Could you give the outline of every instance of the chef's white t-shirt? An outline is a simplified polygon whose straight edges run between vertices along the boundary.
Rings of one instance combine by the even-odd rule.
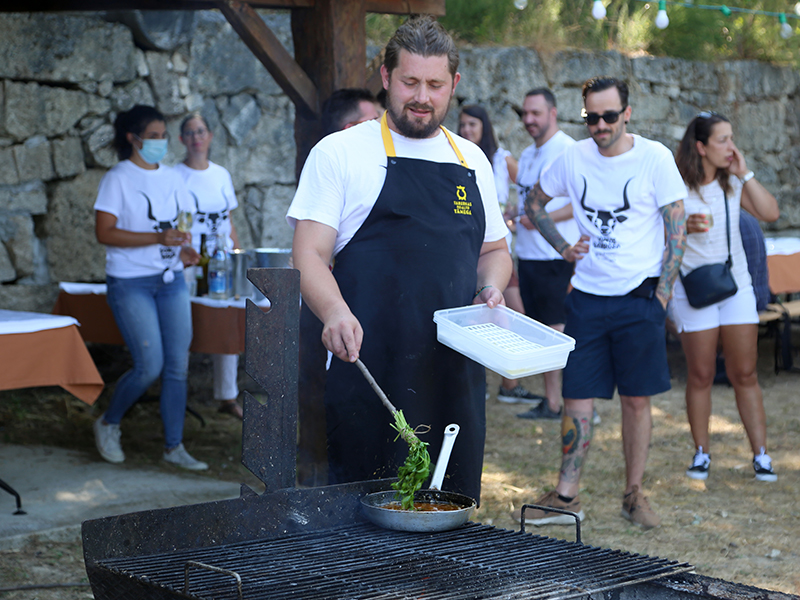
[[[191,168],[180,162],[175,168],[184,180],[195,207],[195,212],[191,229],[193,246],[199,253],[202,234],[206,234],[213,244],[217,235],[221,234],[225,236],[228,249],[233,249],[233,242],[231,238],[231,217],[230,212],[237,207],[238,203],[230,174],[224,167],[210,161],[208,168],[201,170]]]
[[[518,214],[524,214],[525,201],[529,193],[537,182],[544,168],[568,147],[574,144],[575,140],[559,129],[541,148],[533,144],[526,148],[520,156],[517,180],[518,200],[519,198]],[[520,225],[517,229],[516,254],[521,260],[563,260],[562,256],[547,242],[538,230],[529,230]],[[580,236],[574,217],[556,223],[556,228],[564,239],[573,246],[578,240]],[[546,212],[552,212],[569,204],[571,200],[566,196],[552,198],[545,207]]]
[[[337,231],[334,256],[350,241],[369,215],[383,187],[386,176],[387,158],[378,121],[371,120],[323,138],[312,150],[304,166],[295,196],[287,214],[287,222],[294,228],[297,220],[312,220],[329,226]],[[508,232],[497,201],[492,167],[482,150],[474,144],[455,134],[451,134],[470,168],[475,171],[486,220],[484,242],[493,242],[504,238]],[[397,156],[441,163],[460,163],[443,132],[433,138],[413,139],[391,132]]]
[[[630,150],[618,156],[608,157],[601,155],[593,138],[581,140],[566,150],[542,172],[540,186],[546,195],[553,197],[569,195],[580,232],[590,236],[589,253],[576,262],[575,273],[571,281],[573,287],[590,294],[606,296],[624,295],[636,288],[647,278],[661,276],[665,239],[664,224],[660,208],[687,197],[687,191],[671,152],[662,144],[633,134],[634,144]]]
[[[181,177],[175,169],[161,164],[154,170],[140,168],[129,160],[123,160],[109,170],[101,180],[94,209],[114,215],[117,219],[116,227],[123,230],[138,232],[156,232],[177,227],[178,212],[182,210],[193,212],[194,206]],[[146,246],[130,247],[106,246],[106,274],[119,278],[132,278],[158,275],[166,270],[183,271],[183,265],[179,258],[180,247],[152,244]]]

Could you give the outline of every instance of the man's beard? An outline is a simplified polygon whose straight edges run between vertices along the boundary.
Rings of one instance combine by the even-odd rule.
[[[449,109],[450,102],[441,115],[437,114],[432,105],[413,103],[409,103],[403,106],[399,114],[395,112],[392,101],[391,92],[387,90],[386,109],[388,114],[399,133],[406,137],[416,139],[423,139],[431,137],[445,119]],[[404,111],[406,108],[430,110],[430,121],[426,122],[413,118],[409,118]]]
[[[616,132],[612,129],[602,131],[600,130],[596,131],[592,134],[590,134],[596,143],[598,147],[603,148],[607,148],[611,146],[621,138],[623,131],[620,127]],[[601,133],[609,133],[611,134],[606,140],[601,143],[597,136]]]

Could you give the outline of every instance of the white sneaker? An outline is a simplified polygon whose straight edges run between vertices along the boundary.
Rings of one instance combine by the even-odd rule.
[[[120,439],[121,433],[119,424],[103,424],[104,413],[93,424],[96,446],[102,458],[111,463],[121,463],[125,461],[125,456],[121,448]]]
[[[190,470],[207,470],[208,466],[206,462],[199,461],[192,457],[185,449],[182,443],[176,447],[169,451],[165,450],[162,458],[167,462],[182,468]]]
[[[754,456],[753,463],[755,474],[755,478],[760,481],[771,482],[777,481],[777,474],[773,471],[772,462],[770,456],[766,453],[764,448],[762,447],[759,455]]]

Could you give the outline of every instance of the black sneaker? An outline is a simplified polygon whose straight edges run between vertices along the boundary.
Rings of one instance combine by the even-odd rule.
[[[710,455],[703,452],[703,448],[701,445],[697,450],[690,468],[686,470],[686,475],[692,479],[701,480],[706,480],[708,476],[708,472],[710,467]]]
[[[772,468],[771,459],[769,455],[765,453],[765,449],[762,447],[759,455],[754,456],[753,463],[755,474],[755,478],[760,481],[773,482],[777,480],[777,475]]]
[[[518,384],[510,390],[506,390],[501,385],[496,398],[501,402],[512,404],[522,403],[533,404],[546,400],[543,396],[537,395],[530,392]]]
[[[560,420],[562,412],[561,409],[554,411],[550,410],[547,401],[542,401],[540,404],[526,412],[515,415],[519,418],[541,420]]]

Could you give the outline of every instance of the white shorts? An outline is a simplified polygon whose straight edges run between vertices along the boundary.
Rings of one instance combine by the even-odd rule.
[[[670,316],[675,323],[678,332],[694,332],[708,330],[727,325],[754,324],[759,323],[754,290],[751,285],[739,289],[735,295],[718,303],[703,308],[697,309],[690,306],[682,283],[679,278],[675,283],[673,296],[670,302]]]

